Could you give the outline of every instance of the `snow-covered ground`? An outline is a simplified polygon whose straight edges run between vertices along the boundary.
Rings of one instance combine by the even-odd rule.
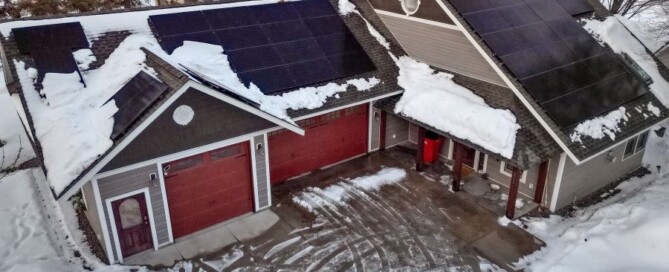
[[[0,72],[0,170],[13,166],[17,166],[35,156],[29,141],[24,131],[18,116],[14,108],[13,99],[8,93],[5,84],[4,78]]]
[[[532,271],[666,271],[669,267],[669,198],[669,135],[661,138],[652,132],[644,161],[654,173],[641,178],[635,178],[618,185],[619,193],[595,205],[581,209],[571,219],[553,215],[546,219],[532,219],[526,222],[529,231],[547,243],[545,248],[522,260],[521,265]],[[657,170],[658,164],[662,168]]]

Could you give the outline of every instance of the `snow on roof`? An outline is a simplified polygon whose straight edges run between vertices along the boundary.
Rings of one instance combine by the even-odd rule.
[[[628,20],[620,16],[612,16],[603,21],[593,20],[585,20],[585,29],[592,33],[598,40],[605,43],[610,46],[613,51],[617,53],[626,53],[652,78],[653,82],[649,87],[653,93],[665,107],[669,107],[669,82],[661,75],[656,62],[652,56],[641,42],[630,33],[621,22]]]
[[[615,110],[604,116],[594,118],[578,124],[574,131],[570,136],[571,140],[574,142],[582,142],[582,137],[587,136],[596,139],[601,139],[608,135],[614,141],[616,137],[616,133],[620,132],[620,124],[630,120],[625,107],[620,107],[619,109]]]
[[[56,194],[60,193],[114,144],[111,138],[114,120],[113,116],[118,110],[114,103],[105,103],[138,72],[143,71],[155,76],[155,72],[145,65],[146,55],[140,48],[146,48],[177,68],[182,64],[218,81],[231,91],[259,104],[261,109],[277,117],[294,124],[287,113],[287,109],[315,109],[323,106],[328,99],[350,89],[366,91],[379,84],[380,80],[374,77],[353,79],[343,84],[332,83],[319,87],[306,87],[277,96],[266,96],[255,86],[246,87],[232,70],[222,46],[188,41],[169,55],[161,47],[148,26],[148,15],[274,3],[279,2],[262,0],[249,2],[168,9],[30,21],[17,21],[0,24],[0,30],[7,38],[12,28],[80,21],[89,40],[94,40],[106,32],[126,30],[132,33],[119,45],[102,66],[94,70],[85,71],[95,59],[89,49],[78,50],[73,54],[83,74],[85,86],[80,82],[76,73],[70,74],[47,73],[42,83],[43,88],[38,95],[34,86],[38,73],[34,68],[26,69],[25,63],[16,60],[17,73],[42,149],[50,183]]]
[[[507,158],[511,158],[514,150],[517,132],[520,128],[513,113],[508,110],[494,109],[487,105],[483,99],[467,89],[452,81],[453,75],[441,72],[436,72],[427,65],[416,61],[408,57],[401,57],[395,61],[400,69],[397,83],[406,90],[402,97],[395,107],[395,112],[419,121],[461,139],[467,140],[487,150],[501,155]]]

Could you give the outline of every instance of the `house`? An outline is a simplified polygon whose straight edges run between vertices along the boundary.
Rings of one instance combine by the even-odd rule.
[[[443,160],[453,165],[454,191],[466,176],[486,172],[489,179],[509,188],[508,217],[514,217],[516,196],[525,197],[554,211],[640,167],[649,128],[667,118],[669,112],[657,96],[667,81],[652,74],[652,86],[641,80],[646,63],[627,63],[609,47],[601,46],[575,19],[593,12],[593,6],[581,1],[558,1],[578,7],[574,10],[560,7],[550,19],[560,24],[570,39],[593,47],[574,48],[572,54],[596,54],[595,63],[571,60],[560,64],[534,58],[535,70],[526,70],[517,62],[530,61],[531,53],[514,59],[509,55],[528,49],[507,39],[491,44],[487,27],[497,27],[497,23],[480,25],[471,19],[488,1],[423,1],[339,0],[272,1],[262,0],[4,22],[0,26],[5,79],[56,198],[63,202],[81,190],[87,208],[86,215],[112,264],[145,250],[156,250],[194,232],[247,213],[262,211],[272,205],[270,187],[320,168],[400,144],[422,143],[428,130],[448,140],[441,152]],[[578,97],[552,104],[536,97],[542,91],[553,95],[567,88]],[[528,12],[544,11],[553,1],[538,0],[520,4]],[[417,144],[417,170],[423,170],[423,144]],[[541,29],[529,29],[539,40],[522,40],[540,48]],[[571,65],[581,74],[549,73]],[[603,82],[617,91],[610,97],[598,86]],[[528,13],[512,14],[522,27]],[[600,120],[615,120],[613,127],[603,127]],[[542,83],[551,83],[552,90],[535,89]],[[555,77],[531,78],[542,73]]]
[[[662,48],[657,52],[657,56],[660,61],[666,66],[669,66],[669,45],[666,46]]]

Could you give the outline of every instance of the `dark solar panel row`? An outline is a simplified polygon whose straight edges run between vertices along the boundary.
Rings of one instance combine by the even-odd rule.
[[[29,54],[35,51],[40,51],[56,49],[77,49],[88,48],[89,45],[81,24],[77,23],[67,23],[51,25],[19,28],[12,29],[12,33],[20,53],[23,54]]]
[[[245,84],[255,84],[265,93],[272,93],[371,71],[376,68],[328,0],[307,0],[301,1],[264,5],[152,16],[150,20],[159,36],[161,44],[166,51],[171,53],[175,49],[183,45],[183,41],[194,41],[222,45],[233,69]]]
[[[134,122],[162,95],[168,90],[168,86],[157,80],[151,76],[144,72],[140,72],[134,77],[111,98],[119,109],[114,116],[114,125],[111,139],[116,140],[121,137]]]
[[[645,93],[645,89],[623,64],[613,52],[600,45],[572,16],[593,11],[592,6],[585,0],[450,0],[465,19],[535,99],[548,113],[559,126],[565,128],[610,110]]]

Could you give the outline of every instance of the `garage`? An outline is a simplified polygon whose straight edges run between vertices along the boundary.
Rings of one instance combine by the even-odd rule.
[[[368,106],[366,104],[335,111],[299,121],[298,125],[305,130],[305,137],[283,129],[269,133],[268,138],[271,182],[273,185],[308,172],[366,153],[368,142]]]
[[[174,238],[178,238],[246,213],[253,211],[253,193],[250,151],[248,141],[171,162],[163,165],[166,189],[173,234]]]

